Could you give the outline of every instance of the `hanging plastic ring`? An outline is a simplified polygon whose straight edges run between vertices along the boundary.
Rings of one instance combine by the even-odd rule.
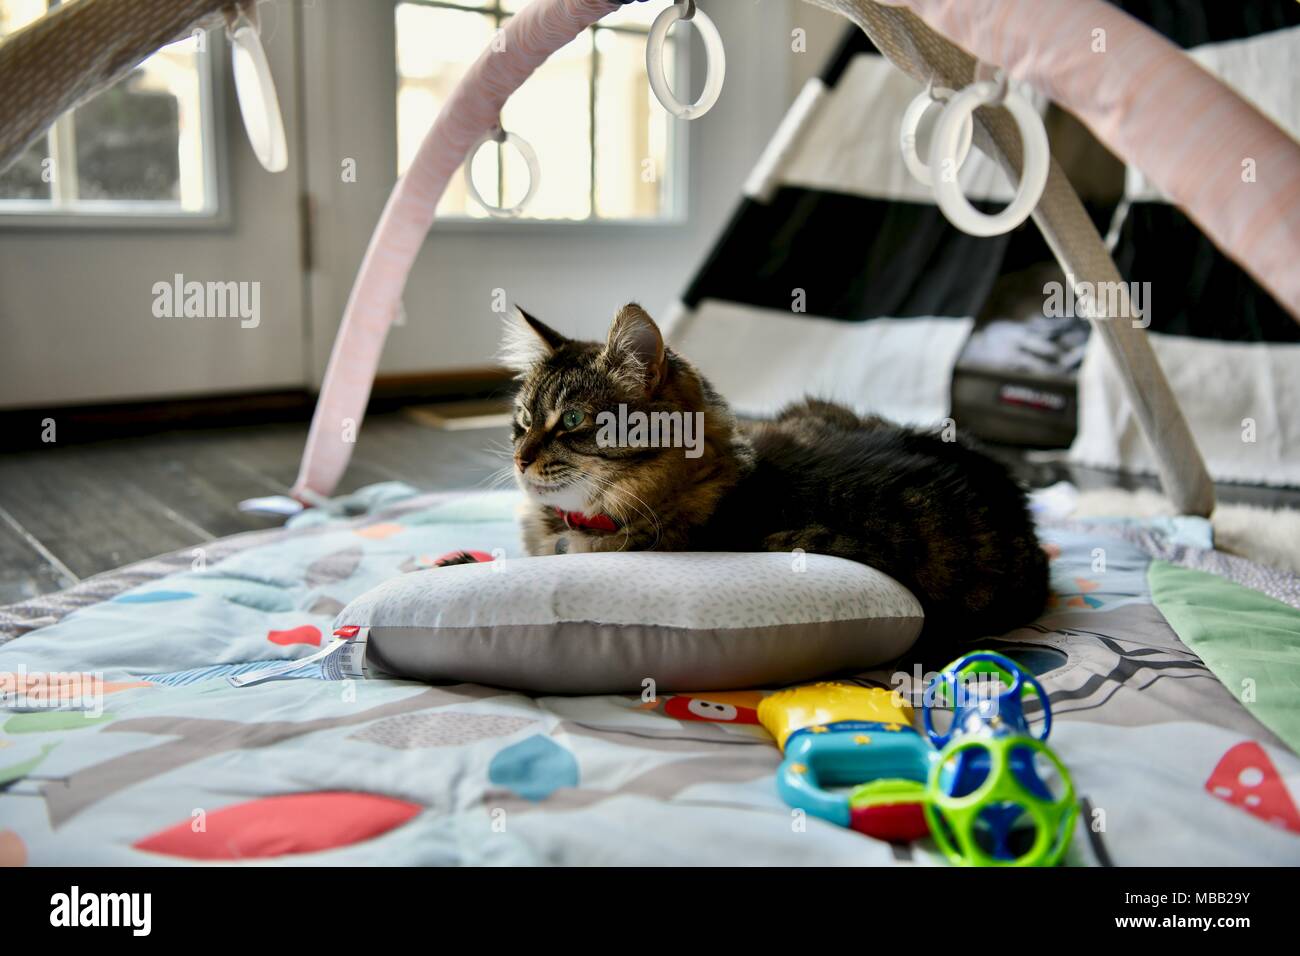
[[[914,178],[924,185],[932,186],[932,179],[929,168],[920,158],[917,151],[917,132],[922,118],[932,104],[948,100],[955,92],[944,87],[935,87],[921,92],[910,102],[903,115],[900,132],[900,147],[905,164]],[[973,134],[973,119],[968,115],[961,127],[961,139],[956,158],[956,169],[960,169],[970,150]]]
[[[470,150],[464,169],[467,190],[472,199],[491,215],[500,218],[511,218],[518,217],[536,193],[540,180],[540,167],[536,152],[529,143],[517,134],[504,131],[498,126],[483,135]],[[528,186],[524,196],[518,203],[510,207],[497,206],[487,202],[479,192],[473,178],[473,161],[480,148],[488,142],[514,146],[525,162],[529,174]]]
[[[287,144],[282,116],[270,67],[256,25],[242,9],[227,29],[227,34],[231,42],[233,78],[241,114],[248,139],[261,165],[269,172],[280,172],[288,167]]]
[[[1016,92],[996,82],[985,81],[971,84],[955,95],[944,108],[932,133],[929,168],[943,171],[932,183],[937,203],[944,214],[956,227],[969,234],[984,237],[1003,234],[1018,226],[1032,213],[1044,191],[1050,166],[1050,155],[1047,137],[1041,118],[1030,102]],[[1023,158],[1020,180],[1013,200],[998,213],[987,215],[976,210],[963,195],[955,172],[961,161],[956,158],[964,125],[979,106],[997,103],[999,99],[1015,120],[1021,137]]]
[[[681,119],[696,119],[706,114],[715,104],[721,92],[725,75],[725,51],[721,36],[713,22],[702,10],[694,9],[693,0],[686,2],[679,0],[659,13],[653,23],[646,44],[646,68],[651,88],[659,102],[668,112]],[[676,98],[665,77],[664,64],[664,48],[669,29],[679,20],[685,20],[696,25],[705,46],[707,70],[704,89],[699,99],[693,104],[683,104]]]

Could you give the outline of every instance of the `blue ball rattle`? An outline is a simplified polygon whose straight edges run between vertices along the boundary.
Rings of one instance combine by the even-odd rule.
[[[1046,741],[1050,733],[1052,721],[1049,699],[1036,678],[1007,657],[991,651],[978,651],[965,655],[947,666],[928,686],[922,702],[924,728],[932,744],[941,751],[954,736],[970,734],[993,736],[1020,734]],[[953,707],[953,720],[947,733],[940,733],[933,726],[931,708],[933,703]],[[1039,734],[1032,733],[1024,708],[1024,699],[1031,694],[1036,698],[1043,715],[1043,725]],[[984,692],[998,684],[1002,690],[992,694]],[[967,685],[976,684],[973,692]],[[994,680],[979,679],[986,675]]]

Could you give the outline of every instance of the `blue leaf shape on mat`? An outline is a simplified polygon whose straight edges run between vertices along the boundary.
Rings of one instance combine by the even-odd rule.
[[[112,599],[113,603],[125,603],[132,604],[155,603],[184,600],[195,597],[193,592],[183,591],[157,590],[145,592],[122,594]]]
[[[489,778],[492,783],[507,788],[523,798],[534,802],[544,800],[557,789],[577,786],[579,777],[578,764],[572,753],[545,736],[539,734],[507,747],[495,755],[489,766]]]

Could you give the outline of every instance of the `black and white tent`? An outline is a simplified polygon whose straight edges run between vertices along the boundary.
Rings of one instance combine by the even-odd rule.
[[[1073,444],[1071,457],[1082,463],[1148,472],[1155,468],[1106,351],[1096,339],[1084,347],[1087,323],[1070,315],[1055,323],[1033,322],[1048,301],[1053,258],[1031,223],[1003,237],[976,238],[951,226],[934,203],[932,192],[909,175],[899,149],[900,117],[924,85],[893,68],[861,31],[852,28],[820,76],[808,82],[754,168],[730,223],[686,290],[669,326],[673,344],[691,357],[742,413],[763,414],[809,392],[909,424],[934,425],[950,417],[978,436],[1036,444]],[[1214,246],[1187,216],[1155,195],[1135,170],[1124,170],[1081,126],[1048,116],[1057,159],[1103,157],[1114,169],[1114,195],[1084,195],[1091,217],[1109,237],[1115,259],[1142,306],[1156,352],[1216,480],[1300,485],[1300,327],[1253,279]],[[1300,5],[1286,0],[1205,6],[1168,0],[1122,0],[1116,4],[1170,38],[1294,135],[1300,130],[1300,95],[1292,65],[1300,56]],[[999,166],[976,149],[961,169],[962,188],[976,207],[989,212],[1008,201],[1013,190]],[[1006,340],[970,339],[979,317],[1016,320],[1022,331]],[[1017,310],[991,293],[1039,259],[1045,267],[1022,272]],[[963,349],[980,356],[974,364],[962,361]]]
[[[809,80],[745,184],[744,196],[727,229],[688,287],[672,330],[673,343],[699,363],[740,412],[762,414],[809,392],[907,423],[934,424],[950,415],[949,385],[956,360],[1000,269],[1008,237],[981,239],[963,233],[943,218],[928,188],[911,178],[899,151],[899,122],[905,107],[923,88],[877,53],[862,31],[852,28],[821,76]],[[959,174],[965,192],[978,208],[997,207],[1009,199],[1012,191],[999,167],[974,150]]]
[[[1272,296],[1207,238],[1188,216],[1157,193],[1135,167],[1128,168],[1110,239],[1115,262],[1129,282],[1150,283],[1148,337],[1193,432],[1210,473],[1218,481],[1300,486],[1300,326]],[[1300,4],[1279,0],[1238,4],[1192,4],[1163,0],[1125,0],[1123,7],[1175,42],[1294,137],[1300,139],[1300,81],[1295,70],[1300,58]],[[1136,422],[1117,391],[1117,370],[1094,342],[1081,371],[1079,433],[1071,453],[1079,462],[1145,472],[1154,467]],[[1242,177],[1266,177],[1271,172],[1243,163]]]

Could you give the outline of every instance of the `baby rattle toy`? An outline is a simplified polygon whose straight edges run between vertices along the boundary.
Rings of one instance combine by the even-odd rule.
[[[1052,866],[1060,861],[1070,841],[1077,812],[1073,783],[1064,765],[1046,745],[1052,722],[1049,700],[1037,680],[1004,655],[978,650],[948,665],[928,687],[922,701],[924,728],[936,751],[928,773],[924,811],[931,833],[942,852],[953,864],[983,866]],[[946,734],[934,730],[932,704],[952,705],[953,719]],[[1025,700],[1035,696],[1044,715],[1041,730],[1035,735],[1024,712]],[[1056,792],[1047,783],[1055,778]]]
[[[778,792],[790,806],[834,823],[890,842],[905,842],[929,833],[924,810],[924,792],[933,750],[912,726],[912,709],[893,691],[834,683],[819,683],[780,691],[763,699],[758,708],[759,720],[776,739],[785,756],[777,777]],[[848,795],[829,791],[827,787],[857,785]]]
[[[879,839],[903,843],[929,834],[952,864],[971,866],[1050,866],[1060,861],[1070,839],[1077,810],[1070,774],[1044,743],[1052,723],[1047,697],[1035,678],[1003,655],[980,650],[949,664],[927,688],[922,700],[925,737],[912,728],[912,709],[893,691],[835,683],[819,683],[778,692],[762,700],[757,715],[782,748],[784,759],[777,776],[778,793],[792,807]],[[1037,736],[1030,727],[1023,704],[1030,695],[1037,698],[1045,720]],[[935,730],[931,706],[952,706],[954,715],[946,733]],[[846,795],[827,788],[854,786]],[[1057,780],[1056,794],[1044,778]]]

